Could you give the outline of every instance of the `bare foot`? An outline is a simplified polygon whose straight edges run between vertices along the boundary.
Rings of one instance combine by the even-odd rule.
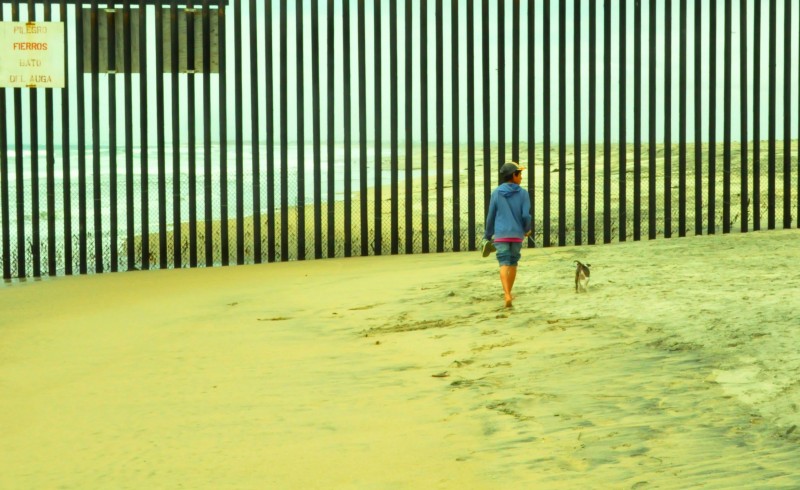
[[[505,307],[508,308],[512,307],[513,306],[512,302],[512,298],[511,297],[507,297],[505,300]]]

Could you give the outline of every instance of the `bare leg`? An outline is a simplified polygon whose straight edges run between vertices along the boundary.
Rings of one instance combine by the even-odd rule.
[[[511,293],[515,280],[517,266],[500,266],[500,277],[502,286],[504,291],[505,301],[505,307],[512,307],[512,297]]]
[[[508,270],[509,294],[513,288],[515,281],[517,270],[517,266],[510,266],[509,265]]]

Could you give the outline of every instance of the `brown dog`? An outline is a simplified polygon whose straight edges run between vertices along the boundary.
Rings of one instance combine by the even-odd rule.
[[[575,287],[576,293],[583,292],[587,292],[590,275],[590,264],[584,264],[576,260],[575,262],[577,266],[575,276]]]

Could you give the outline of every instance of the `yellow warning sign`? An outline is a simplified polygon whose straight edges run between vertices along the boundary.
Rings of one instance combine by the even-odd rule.
[[[65,88],[65,75],[64,22],[0,22],[0,83],[0,87],[44,88]]]

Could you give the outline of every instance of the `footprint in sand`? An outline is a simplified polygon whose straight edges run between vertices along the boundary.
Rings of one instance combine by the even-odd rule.
[[[470,365],[476,362],[472,359],[466,359],[464,360],[454,360],[451,364],[451,366],[456,367],[461,367]]]
[[[368,310],[376,307],[380,305],[378,304],[373,304],[371,305],[367,305],[358,307],[354,307],[349,309],[351,311],[355,311]]]
[[[474,352],[478,352],[500,348],[509,347],[516,344],[518,342],[510,339],[504,342],[493,344],[487,344],[476,347],[471,350]]]
[[[509,362],[505,361],[504,362],[500,362],[488,364],[484,364],[480,367],[491,369],[493,368],[504,367],[510,367],[513,365]]]

